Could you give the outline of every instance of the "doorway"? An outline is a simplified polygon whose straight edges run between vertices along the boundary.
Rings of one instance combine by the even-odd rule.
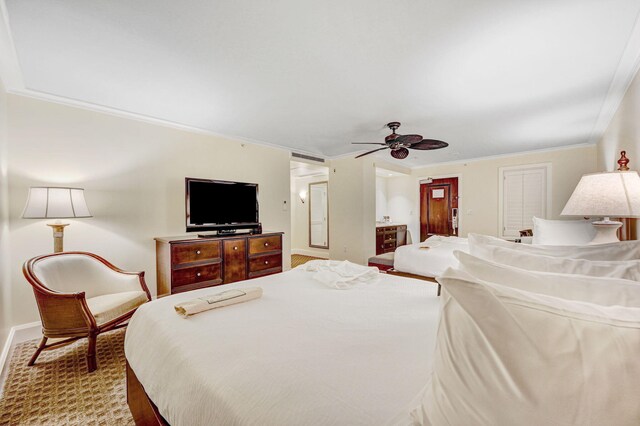
[[[329,258],[329,227],[330,219],[328,210],[330,205],[329,194],[329,167],[310,161],[299,161],[291,160],[290,165],[290,173],[291,195],[290,203],[291,209],[291,249],[292,255],[307,256],[303,258],[292,258],[292,265],[299,261],[315,258]]]
[[[452,177],[448,178],[432,179],[420,184],[420,241],[424,241],[427,238],[434,235],[451,236],[458,236],[458,177]]]
[[[309,199],[309,247],[325,249],[329,249],[328,208],[328,181],[309,183],[308,197]]]

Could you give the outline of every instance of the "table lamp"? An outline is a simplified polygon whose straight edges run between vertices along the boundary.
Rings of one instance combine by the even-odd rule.
[[[560,215],[591,217],[603,217],[603,220],[592,222],[597,234],[589,244],[599,244],[619,241],[616,232],[623,222],[611,221],[609,217],[624,218],[635,218],[640,217],[640,177],[636,171],[615,171],[589,174],[583,175]]]
[[[93,217],[87,207],[84,195],[84,189],[80,188],[56,187],[31,187],[29,190],[28,198],[21,218],[36,219],[49,219],[82,218]],[[54,253],[63,252],[63,243],[64,227],[68,226],[68,223],[62,223],[58,220],[54,223],[49,223],[46,225],[52,227],[54,242]]]

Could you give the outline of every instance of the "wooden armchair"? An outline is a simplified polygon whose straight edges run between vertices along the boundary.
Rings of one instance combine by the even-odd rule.
[[[24,263],[23,272],[28,282],[32,285],[42,322],[43,337],[37,349],[27,365],[32,366],[42,351],[60,347],[81,338],[88,337],[87,367],[89,372],[96,370],[96,343],[97,335],[103,332],[126,326],[126,322],[139,306],[152,299],[144,279],[144,272],[126,272],[116,267],[104,259],[94,254],[85,252],[63,252],[35,257]],[[49,339],[57,340],[47,345]]]

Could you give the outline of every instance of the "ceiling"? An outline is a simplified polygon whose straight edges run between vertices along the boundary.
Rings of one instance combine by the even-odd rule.
[[[156,119],[199,130],[331,158],[364,150],[350,141],[381,141],[389,132],[383,125],[392,120],[402,121],[399,134],[414,133],[448,142],[450,147],[437,151],[413,151],[405,161],[392,160],[387,151],[374,155],[411,166],[596,142],[608,123],[638,66],[640,54],[640,25],[636,25],[640,8],[639,0],[482,0],[355,0],[349,1],[249,0],[232,1],[174,0],[5,0],[5,11],[16,62],[2,67],[7,90]],[[11,66],[19,78],[7,79]]]
[[[376,176],[379,177],[385,178],[396,177],[403,177],[408,176],[407,174],[379,167],[376,167]]]

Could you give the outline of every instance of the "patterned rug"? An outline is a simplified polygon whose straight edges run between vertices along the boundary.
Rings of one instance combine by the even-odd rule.
[[[36,348],[37,340],[26,342],[16,345],[11,359],[3,393],[0,399],[0,425],[134,425],[133,420],[126,402],[125,358],[123,347],[125,329],[119,329],[98,336],[97,347],[98,369],[92,373],[87,373],[86,361],[87,339],[82,339],[66,347],[42,353],[33,367],[28,367],[27,363]]]
[[[309,256],[293,254],[292,256],[291,254],[291,267],[293,268],[297,266],[301,265],[311,260],[319,259],[321,258]]]

